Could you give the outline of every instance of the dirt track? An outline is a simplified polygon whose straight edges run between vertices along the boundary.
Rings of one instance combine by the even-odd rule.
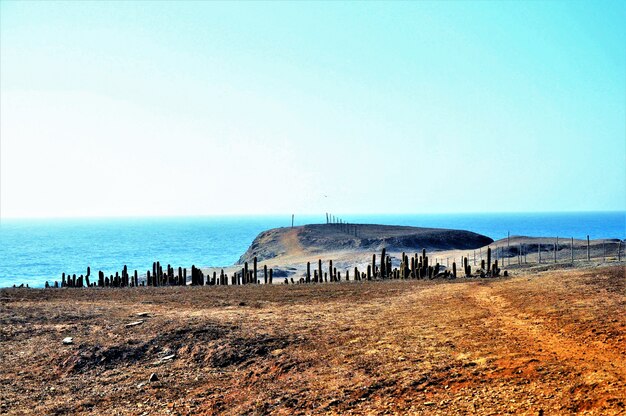
[[[406,414],[509,414],[564,414],[582,412],[593,414],[618,414],[626,412],[626,279],[624,266],[525,274],[507,279],[461,279],[445,282],[398,281],[297,286],[42,290],[9,289],[0,291],[0,414],[243,414],[325,414]],[[74,336],[74,345],[61,345],[65,336]],[[125,325],[139,319],[145,322],[134,327]],[[147,382],[151,373],[156,373],[159,381]],[[149,317],[136,317],[137,312],[149,312]]]

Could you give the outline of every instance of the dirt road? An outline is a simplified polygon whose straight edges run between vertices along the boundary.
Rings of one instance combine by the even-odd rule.
[[[393,281],[294,286],[41,290],[9,289],[0,291],[0,414],[357,414],[623,414],[626,410],[626,283],[624,266],[530,273],[505,279],[458,279],[454,281]],[[63,345],[64,337],[73,337],[73,344]]]

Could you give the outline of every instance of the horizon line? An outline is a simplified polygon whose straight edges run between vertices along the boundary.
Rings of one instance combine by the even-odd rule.
[[[169,218],[173,219],[196,218],[227,217],[227,218],[238,217],[278,217],[296,215],[309,217],[318,215],[323,218],[327,212],[322,212],[288,213],[284,212],[282,213],[264,213],[260,214],[250,213],[223,213],[201,214],[165,214],[129,215],[125,214],[119,215],[90,215],[68,216],[4,216],[0,215],[0,221],[5,220],[92,220],[121,219],[165,219]],[[567,210],[559,211],[555,210],[543,211],[460,211],[453,212],[451,211],[437,212],[354,212],[342,214],[340,216],[383,216],[406,215],[479,215],[502,214],[563,214],[586,213],[621,213],[626,215],[626,209],[619,210],[613,209],[603,210],[599,209],[593,210]],[[335,215],[331,212],[327,213]]]

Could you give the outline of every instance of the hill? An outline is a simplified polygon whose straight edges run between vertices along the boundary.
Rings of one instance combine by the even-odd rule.
[[[277,228],[268,230],[261,233],[256,237],[249,248],[240,258],[238,263],[250,262],[255,256],[260,261],[286,256],[296,256],[341,251],[377,251],[383,248],[393,251],[402,251],[413,252],[423,249],[430,251],[435,250],[465,250],[474,249],[485,246],[493,242],[492,238],[469,231],[461,230],[368,224],[358,224],[346,226],[339,224],[312,224],[290,228]]]

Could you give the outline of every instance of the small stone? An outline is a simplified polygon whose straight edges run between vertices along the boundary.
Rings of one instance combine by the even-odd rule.
[[[151,382],[155,382],[159,380],[159,379],[156,373],[152,373],[150,376],[149,381]]]
[[[139,321],[132,322],[125,325],[127,327],[131,327],[135,326],[140,325],[144,322],[143,320],[139,320]]]
[[[69,345],[73,344],[73,338],[71,337],[67,337],[62,340],[62,341],[64,345]]]
[[[436,404],[433,402],[424,402],[424,405],[427,406],[433,406]]]

